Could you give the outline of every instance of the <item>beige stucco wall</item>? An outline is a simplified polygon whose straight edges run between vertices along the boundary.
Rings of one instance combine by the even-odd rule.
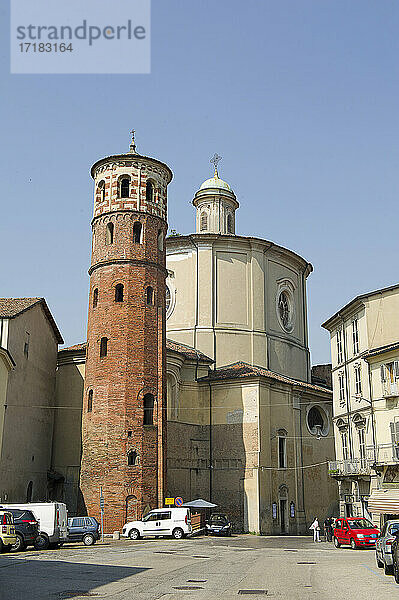
[[[171,307],[167,316],[167,329],[168,337],[195,347],[216,360],[216,367],[240,360],[257,365],[304,380],[309,380],[308,344],[306,314],[306,290],[303,283],[303,274],[308,275],[309,268],[306,262],[294,253],[265,241],[252,238],[206,234],[191,235],[167,239],[167,266],[170,273],[167,283],[171,291]],[[282,327],[277,314],[277,295],[286,283],[292,289],[294,316],[292,329],[288,332]]]
[[[45,500],[47,496],[47,472],[50,468],[54,413],[55,374],[57,358],[57,343],[53,330],[40,305],[36,305],[15,318],[9,320],[8,343],[7,348],[15,360],[16,366],[9,374],[7,390],[7,406],[4,419],[0,466],[0,497],[10,502],[25,502],[29,481],[33,482],[33,500]],[[29,347],[28,358],[24,353],[24,345],[27,337],[29,333]]]
[[[85,365],[84,352],[71,353],[61,352],[59,356],[59,360],[56,377],[56,399],[55,404],[57,408],[55,416],[52,455],[52,468],[64,477],[63,492],[63,500],[67,503],[70,513],[75,515],[78,509],[79,493],[79,482],[81,451],[81,433],[82,403],[84,387]]]

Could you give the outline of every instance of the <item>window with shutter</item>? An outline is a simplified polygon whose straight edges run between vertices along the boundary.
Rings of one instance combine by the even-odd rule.
[[[385,365],[381,365],[380,367],[381,381],[383,384],[386,380],[385,371]]]
[[[394,361],[394,367],[395,379],[399,379],[399,361]]]

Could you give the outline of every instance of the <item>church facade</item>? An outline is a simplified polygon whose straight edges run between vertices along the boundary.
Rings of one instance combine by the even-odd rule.
[[[67,502],[71,514],[85,510],[99,517],[101,491],[104,499],[106,531],[120,528],[125,520],[138,518],[150,508],[163,505],[164,497],[182,496],[186,501],[201,497],[211,501],[230,516],[237,530],[264,534],[305,533],[316,514],[321,519],[336,512],[336,489],[327,472],[327,461],[334,458],[334,441],[331,421],[332,391],[311,381],[307,326],[306,281],[313,267],[296,253],[266,240],[236,235],[236,212],[239,205],[232,188],[215,173],[195,194],[196,233],[166,238],[167,187],[172,175],[166,164],[138,154],[133,141],[130,152],[100,160],[92,167],[95,191],[88,341],[59,351],[55,404],[66,409],[54,411],[53,471],[61,477],[53,494]]]

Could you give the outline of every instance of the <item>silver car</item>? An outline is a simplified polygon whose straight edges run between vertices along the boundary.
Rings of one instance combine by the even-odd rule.
[[[383,527],[381,533],[376,542],[376,556],[377,566],[384,569],[386,574],[388,575],[393,573],[392,544],[396,538],[393,532],[399,531],[399,520],[388,520]]]

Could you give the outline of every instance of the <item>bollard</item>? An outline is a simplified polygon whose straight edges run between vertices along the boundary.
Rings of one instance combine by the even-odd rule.
[[[119,540],[120,538],[120,532],[118,531],[114,531],[113,534],[113,540]]]

